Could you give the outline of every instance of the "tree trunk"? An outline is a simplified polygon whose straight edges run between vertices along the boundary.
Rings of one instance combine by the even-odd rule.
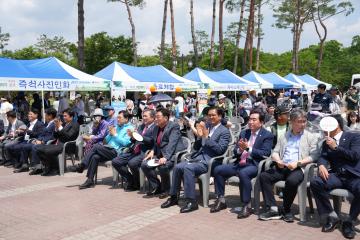
[[[323,58],[324,46],[325,41],[327,37],[327,28],[323,22],[323,21],[321,18],[319,9],[319,5],[317,5],[317,15],[319,22],[322,27],[324,31],[324,36],[322,37],[317,25],[316,22],[314,15],[312,15],[312,16],[316,31],[320,41],[319,46],[319,53],[317,65],[316,70],[316,75],[317,79],[321,79],[321,66]]]
[[[262,22],[261,9],[262,2],[263,1],[259,0],[258,7],[258,24],[257,29],[258,27],[258,34],[257,45],[256,62],[256,71],[259,71],[260,65],[260,54],[261,36],[261,20]]]
[[[128,14],[128,18],[131,26],[132,39],[133,57],[133,65],[136,66],[137,66],[137,47],[135,31],[135,25],[132,18],[131,10],[129,5],[128,0],[125,0],[125,3]]]
[[[223,67],[224,59],[224,49],[223,32],[223,15],[224,1],[226,0],[219,0],[219,57],[218,66],[217,64],[218,69],[221,69]]]
[[[255,0],[254,0],[250,3],[253,4],[250,6],[251,24],[250,38],[249,45],[249,71],[252,71],[253,67],[253,45],[254,33],[255,21],[254,23],[255,17]]]
[[[173,2],[174,1],[170,0],[170,8],[171,20],[171,24],[172,42],[172,59],[173,63],[172,64],[172,70],[175,74],[176,70],[176,39],[175,32],[174,15]]]
[[[239,47],[241,34],[243,23],[244,8],[245,4],[245,0],[242,0],[241,5],[240,16],[238,29],[236,37],[236,47],[235,51],[234,62],[233,73],[237,74],[236,73],[238,63]]]
[[[194,66],[196,67],[198,63],[198,52],[196,38],[195,34],[194,19],[193,4],[193,0],[190,0],[190,8],[191,24],[191,30],[192,38],[194,53]]]
[[[247,72],[247,66],[246,68],[247,63],[248,51],[249,51],[249,65],[251,70],[252,64],[250,61],[252,61],[252,56],[250,56],[251,53],[252,55],[252,46],[253,32],[254,10],[255,0],[251,0],[250,5],[250,14],[249,14],[247,30],[246,40],[244,48],[244,55],[243,57],[242,72],[244,76]]]
[[[78,0],[78,63],[79,69],[83,71],[85,70],[84,53],[84,10],[84,0]]]
[[[214,41],[215,35],[216,13],[216,0],[213,0],[213,7],[212,24],[211,38],[210,49],[210,69],[212,69],[214,65]]]
[[[166,24],[167,20],[167,12],[168,0],[165,0],[164,3],[163,23],[162,26],[161,40],[160,53],[160,64],[162,64],[164,63],[164,59],[165,43]]]
[[[294,26],[293,43],[292,69],[295,74],[296,74],[299,72],[298,65],[298,53],[300,36],[301,28],[300,24],[301,18],[301,0],[296,0],[296,14]]]

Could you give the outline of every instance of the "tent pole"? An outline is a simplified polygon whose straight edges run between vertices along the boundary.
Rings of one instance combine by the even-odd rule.
[[[45,124],[45,112],[44,97],[44,90],[42,89],[41,93],[42,91],[42,115],[43,121]]]
[[[237,118],[237,109],[238,103],[237,102],[236,89],[235,92],[235,115]]]

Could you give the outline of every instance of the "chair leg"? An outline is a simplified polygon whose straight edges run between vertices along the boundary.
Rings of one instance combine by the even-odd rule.
[[[145,191],[145,176],[141,168],[139,170],[139,177],[140,189],[141,191]]]
[[[64,176],[64,171],[65,165],[64,167],[65,163],[65,156],[62,155],[64,154],[59,154],[58,157],[59,170],[60,176]]]
[[[333,195],[333,200],[334,210],[338,215],[339,216],[340,216],[341,210],[342,201],[342,197],[334,196]]]
[[[312,200],[312,196],[311,189],[309,188],[307,188],[307,195],[310,209],[310,213],[313,214],[314,214],[314,208]]]
[[[113,167],[112,166],[113,178],[113,187],[117,187],[119,183],[119,174],[117,170]]]
[[[94,178],[95,182],[94,180],[96,186],[97,184],[97,177],[98,167],[96,167],[95,176],[94,174],[95,180]]]
[[[254,181],[252,193],[253,195],[253,199],[252,204],[253,202],[253,207],[256,213],[259,214],[260,212],[260,185],[257,179]]]
[[[306,189],[302,190],[301,184],[298,188],[298,194],[299,206],[300,220],[301,222],[305,222],[306,220],[306,207],[307,191]]]
[[[203,205],[206,209],[208,207],[209,203],[209,180],[203,179],[199,180],[201,181],[202,194],[203,200]]]

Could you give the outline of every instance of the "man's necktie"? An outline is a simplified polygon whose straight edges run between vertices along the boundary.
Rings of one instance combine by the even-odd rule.
[[[140,147],[140,143],[138,143],[135,147],[134,152],[135,154],[139,154],[141,150]],[[147,130],[147,126],[145,126],[143,130],[141,135],[144,136],[144,134],[145,134]]]
[[[248,157],[249,159],[250,153],[245,150],[242,153],[239,164],[242,165],[246,165],[247,161]],[[250,139],[249,147],[252,147],[254,145],[256,138],[256,134],[253,134],[252,132]]]

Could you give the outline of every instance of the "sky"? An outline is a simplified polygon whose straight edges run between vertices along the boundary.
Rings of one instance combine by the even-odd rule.
[[[62,36],[69,42],[77,42],[77,0],[0,0],[0,26],[3,32],[10,33],[11,37],[9,44],[6,49],[13,50],[22,48],[36,43],[39,36],[45,34],[50,37]],[[105,0],[84,0],[85,16],[85,37],[89,36],[95,33],[104,31],[113,36],[123,35],[131,37],[131,30],[125,6],[119,2],[109,2]],[[136,28],[136,36],[139,43],[138,52],[142,55],[153,55],[156,48],[160,44],[163,10],[163,0],[146,0],[146,6],[142,9],[133,8],[132,13]],[[352,37],[360,34],[360,0],[352,0],[355,10],[349,17],[339,15],[329,19],[325,22],[328,28],[328,40],[336,40],[348,47],[351,43]],[[289,29],[278,29],[272,26],[274,22],[272,7],[265,5],[263,9],[264,18],[263,29],[265,33],[261,48],[265,52],[280,53],[292,50],[292,35]],[[175,28],[177,43],[180,47],[180,52],[185,54],[189,52],[192,46],[188,43],[191,39],[190,27],[189,0],[174,0]],[[194,0],[195,26],[196,30],[205,30],[210,36],[212,15],[212,0]],[[300,46],[302,48],[319,42],[313,24],[309,23],[305,26]],[[224,11],[224,30],[229,23],[239,20],[239,12],[229,13]],[[166,35],[167,43],[171,43],[170,18],[168,18],[168,22]],[[241,39],[240,46],[243,46],[245,40]]]

